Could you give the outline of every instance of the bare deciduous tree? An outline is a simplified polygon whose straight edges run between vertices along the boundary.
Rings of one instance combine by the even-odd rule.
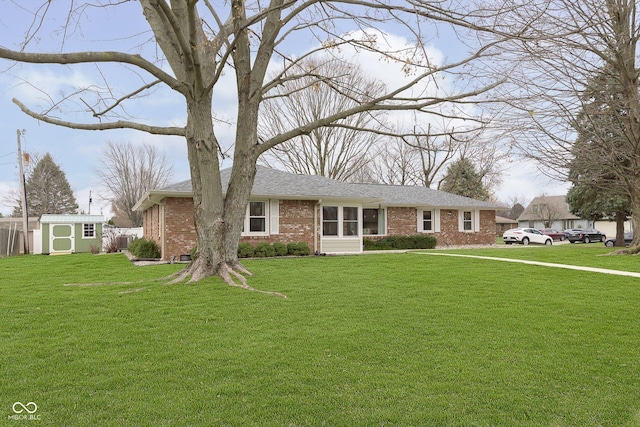
[[[361,102],[374,99],[386,91],[382,82],[366,76],[358,65],[330,57],[326,59],[304,61],[283,75],[284,82],[276,87],[264,100],[259,133],[261,139],[269,139],[289,129],[300,127],[341,111],[357,107]],[[337,120],[326,126],[318,128],[307,134],[295,137],[265,152],[260,161],[268,166],[281,166],[294,173],[323,176],[343,181],[349,181],[362,174],[374,152],[376,139],[380,139],[380,133],[388,131],[381,113],[366,111]],[[301,75],[305,77],[288,80],[290,75]],[[323,80],[318,81],[318,76],[323,76]]]
[[[157,146],[147,144],[135,145],[130,142],[120,143],[109,141],[100,156],[97,173],[105,185],[110,191],[112,196],[111,200],[114,210],[126,216],[131,222],[131,226],[136,227],[142,226],[142,212],[134,211],[133,207],[147,191],[166,186],[173,175],[172,168],[164,154],[160,153]]]
[[[509,8],[513,13],[501,22],[506,26],[530,23],[525,37],[512,44],[501,54],[510,60],[509,67],[502,61],[501,68],[509,73],[512,84],[503,87],[510,100],[510,108],[501,110],[512,131],[513,142],[523,155],[538,160],[542,171],[552,176],[567,179],[571,162],[575,156],[574,147],[578,129],[584,129],[585,112],[592,108],[593,96],[586,96],[587,86],[597,78],[606,80],[616,91],[610,96],[606,107],[618,111],[619,128],[623,131],[613,146],[605,140],[606,130],[594,125],[592,138],[600,139],[600,145],[603,149],[592,158],[592,162],[607,163],[615,179],[622,183],[632,203],[634,229],[640,229],[640,160],[640,99],[638,92],[640,81],[638,70],[636,49],[640,36],[640,18],[635,0],[586,0],[578,2],[567,0],[537,0],[519,8]],[[586,183],[607,192],[608,182],[594,180]],[[640,234],[635,233],[633,245],[640,245]],[[542,19],[531,20],[530,13],[541,14]],[[604,122],[593,115],[591,122],[596,124]]]
[[[453,85],[456,76],[467,75],[473,62],[490,51],[493,41],[445,63],[434,63],[427,47],[439,25],[478,32],[495,30],[493,24],[480,26],[479,14],[495,12],[484,10],[467,10],[457,2],[405,1],[390,3],[373,0],[326,2],[318,0],[291,3],[280,0],[249,2],[235,0],[215,4],[209,0],[138,0],[150,33],[141,28],[130,29],[132,36],[124,37],[120,27],[114,29],[115,35],[101,34],[100,41],[111,40],[110,48],[99,51],[66,52],[65,42],[74,32],[61,31],[54,34],[64,38],[57,53],[35,52],[30,44],[47,28],[42,15],[34,14],[36,23],[26,31],[23,45],[16,49],[0,48],[0,58],[27,63],[65,64],[95,64],[100,78],[109,81],[108,90],[93,93],[81,90],[63,96],[38,112],[19,101],[14,101],[24,112],[44,122],[76,129],[99,130],[126,128],[155,134],[182,136],[186,141],[194,199],[198,257],[176,279],[198,280],[217,273],[230,284],[248,287],[244,275],[249,273],[238,261],[237,252],[245,212],[256,171],[256,162],[263,153],[282,144],[353,116],[376,111],[418,110],[427,112],[444,102],[475,102],[499,83],[494,80],[473,79],[460,86]],[[348,46],[367,52],[375,52],[390,63],[397,65],[398,74],[405,77],[397,84],[374,96],[364,94],[352,95],[355,102],[342,110],[311,118],[309,122],[282,129],[267,138],[259,138],[258,131],[260,110],[264,100],[275,94],[275,88],[289,80],[306,79],[308,85],[327,85],[338,91],[340,86],[331,84],[334,76],[310,75],[299,63],[315,56],[319,61]],[[236,79],[230,83],[237,98],[232,170],[228,187],[223,189],[220,173],[221,146],[212,109],[223,78],[230,74]],[[164,126],[128,119],[126,106],[161,87],[170,87],[187,114],[184,126]],[[87,4],[73,3],[67,21],[79,25],[93,13],[136,13],[131,2],[104,2],[100,8],[90,8]],[[397,48],[388,46],[386,34],[372,29],[393,27],[414,42]],[[107,64],[123,64],[131,79],[109,80]],[[88,115],[83,117],[58,118],[71,106],[86,105]],[[312,47],[301,54],[295,41],[309,41]],[[270,67],[276,59],[284,64],[277,74],[269,74]],[[437,91],[446,77],[453,84],[447,93]],[[148,49],[141,42],[150,35],[154,44]],[[127,89],[126,83],[139,82],[136,88]],[[41,9],[45,16],[53,10],[53,6]],[[498,43],[509,36],[505,32]]]

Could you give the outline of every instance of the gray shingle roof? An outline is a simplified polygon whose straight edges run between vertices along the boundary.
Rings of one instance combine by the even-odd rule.
[[[265,167],[258,166],[251,194],[255,197],[268,196],[284,196],[299,199],[338,198],[364,199],[372,198],[369,194],[357,188],[350,184],[319,176],[294,174]],[[192,193],[191,180],[186,180],[158,190],[167,193],[178,192]],[[228,186],[231,171],[230,167],[221,171],[222,185],[224,189]]]
[[[425,187],[376,184],[350,184],[357,188],[360,187],[370,194],[383,199],[383,204],[393,206],[425,206],[446,208],[447,207],[461,207],[491,209],[500,209],[503,207],[493,202],[486,202],[441,191]]]
[[[359,184],[347,183],[320,176],[294,174],[265,167],[258,166],[253,188],[251,194],[255,197],[273,197],[297,199],[360,199],[364,202],[377,203],[389,206],[425,206],[446,208],[455,207],[489,209],[499,209],[503,207],[492,202],[485,202],[424,187],[414,186],[398,186],[378,184]],[[183,193],[187,196],[191,194],[192,188],[190,179],[150,192],[159,194],[164,193],[170,194]],[[223,169],[221,173],[223,187],[228,186],[231,169]]]
[[[557,220],[571,220],[580,219],[580,217],[570,213],[568,204],[565,195],[557,195],[555,196],[539,196],[534,198],[518,218],[518,221],[542,220],[549,216],[553,217]],[[542,211],[536,212],[536,207]]]

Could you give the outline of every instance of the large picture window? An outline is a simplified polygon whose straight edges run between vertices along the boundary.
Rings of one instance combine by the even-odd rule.
[[[386,233],[385,222],[385,209],[367,208],[363,210],[363,235],[383,235]]]

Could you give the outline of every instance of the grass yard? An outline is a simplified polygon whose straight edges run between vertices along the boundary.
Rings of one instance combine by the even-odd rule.
[[[166,285],[155,280],[181,268],[175,265],[135,267],[122,255],[31,256],[0,259],[0,425],[101,426],[640,426],[640,279],[484,260],[406,254],[248,260],[244,264],[256,275],[249,280],[255,288],[286,293],[288,300],[227,286],[215,278],[195,284]],[[505,248],[462,251],[470,254],[519,257],[638,271],[638,257],[599,257],[610,250],[594,246],[565,245],[551,248]],[[36,420],[15,420],[14,402],[37,403]]]

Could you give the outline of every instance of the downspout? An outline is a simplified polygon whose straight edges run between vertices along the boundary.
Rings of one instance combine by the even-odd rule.
[[[314,206],[314,213],[313,230],[314,248],[314,252],[317,256],[319,254],[318,239],[318,231],[319,227],[318,222],[318,209],[322,202],[322,199],[319,199]]]

